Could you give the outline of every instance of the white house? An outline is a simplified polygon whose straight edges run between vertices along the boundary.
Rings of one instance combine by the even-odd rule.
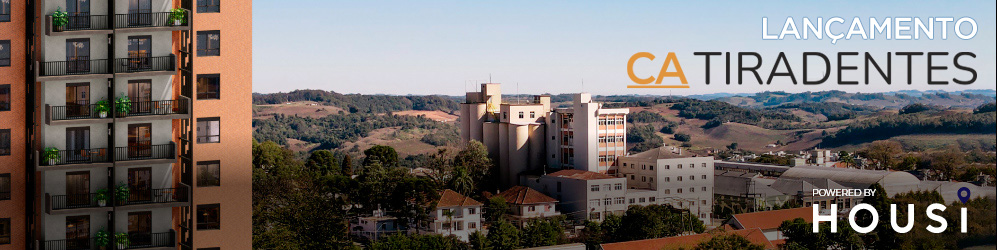
[[[470,234],[481,229],[482,223],[482,203],[449,189],[442,191],[439,200],[436,204],[436,210],[430,214],[432,224],[428,227],[429,232],[444,235],[453,235],[464,241],[468,241]]]

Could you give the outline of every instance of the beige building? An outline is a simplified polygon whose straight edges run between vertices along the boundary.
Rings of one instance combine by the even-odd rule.
[[[677,208],[687,209],[708,225],[712,223],[710,219],[712,215],[714,183],[714,159],[710,157],[699,157],[692,155],[683,155],[680,149],[672,147],[661,147],[640,153],[620,158],[620,167],[617,175],[625,178],[628,189],[656,191],[654,204],[670,204]]]
[[[629,109],[606,109],[591,101],[591,95],[587,93],[576,94],[571,107],[552,109],[550,96],[542,95],[535,96],[533,100],[522,102],[503,102],[499,83],[486,83],[481,85],[481,91],[466,93],[466,102],[461,104],[461,138],[464,143],[473,140],[482,142],[499,168],[499,179],[502,187],[510,187],[520,184],[523,172],[545,168],[577,169],[604,173],[608,173],[615,164],[616,158],[625,154],[625,119]]]
[[[490,197],[502,197],[509,204],[510,210],[510,221],[520,226],[526,225],[530,220],[546,218],[562,215],[557,210],[557,200],[535,190],[525,186],[514,186],[514,187]]]

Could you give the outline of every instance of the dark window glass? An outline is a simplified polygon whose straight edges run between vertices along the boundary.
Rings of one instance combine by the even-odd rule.
[[[216,143],[220,142],[220,120],[217,116],[212,118],[197,118],[197,143]]]
[[[11,130],[9,129],[0,129],[0,156],[4,156],[12,154],[11,153]]]
[[[197,12],[202,13],[216,13],[220,12],[220,0],[197,0]]]
[[[11,222],[10,218],[0,218],[0,245],[6,244],[10,244],[11,242]]]
[[[197,31],[197,56],[220,56],[220,31],[214,30],[216,31]]]
[[[9,174],[0,174],[0,200],[9,200],[11,197],[11,175]]]
[[[11,0],[0,0],[0,22],[10,22],[11,20],[10,13],[11,15]]]
[[[197,99],[220,99],[220,76],[217,74],[210,74],[206,75],[198,75],[197,82]]]
[[[196,226],[198,230],[220,229],[220,209],[219,204],[209,204],[205,205],[198,205],[196,213],[197,220],[197,224]]]
[[[198,178],[197,184],[199,187],[220,186],[220,161],[203,161],[197,163],[198,173],[197,171]]]
[[[9,83],[4,85],[0,85],[0,111],[10,111],[11,107],[11,98],[10,87]]]
[[[11,48],[10,41],[8,40],[0,40],[0,67],[5,66],[10,66]]]

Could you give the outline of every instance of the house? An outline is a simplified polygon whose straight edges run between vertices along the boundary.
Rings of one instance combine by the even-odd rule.
[[[444,235],[453,235],[464,241],[468,241],[470,234],[481,229],[482,221],[481,213],[483,204],[475,200],[449,189],[446,189],[440,193],[440,198],[435,205],[436,209],[430,215],[432,223],[427,228],[429,232]]]
[[[750,213],[736,214],[725,224],[736,230],[747,229],[757,229],[762,231],[767,240],[777,242],[784,242],[785,238],[779,228],[783,221],[792,220],[800,217],[809,223],[813,223],[813,208],[809,207],[766,211]]]
[[[495,196],[504,198],[507,203],[510,207],[511,213],[511,221],[517,225],[524,226],[529,220],[541,218],[553,217],[562,214],[556,210],[557,200],[546,195],[540,192],[525,186],[515,186],[507,190],[494,195]]]
[[[385,214],[383,210],[375,210],[371,216],[361,217],[357,218],[350,222],[350,226],[349,228],[350,234],[367,238],[372,240],[398,233],[404,233],[408,231],[397,223],[397,218]]]
[[[762,245],[764,249],[776,249],[776,247],[765,237],[760,229],[754,228],[750,229],[745,229],[708,233],[660,238],[631,241],[602,244],[601,247],[604,250],[648,250],[671,249],[691,249],[700,243],[708,240],[721,233],[727,233],[739,235],[747,239],[754,244]]]
[[[600,221],[608,214],[622,215],[626,210],[628,206],[626,202],[627,196],[626,179],[595,172],[571,169],[558,171],[553,173],[541,176],[533,181],[527,181],[532,186],[544,193],[555,197],[561,203],[560,212],[573,215],[574,219]]]

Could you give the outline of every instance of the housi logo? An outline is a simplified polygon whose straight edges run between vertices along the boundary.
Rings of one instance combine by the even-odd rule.
[[[653,61],[655,57],[652,53],[646,52],[638,52],[629,59],[627,66],[627,72],[629,77],[635,84],[628,85],[627,88],[689,88],[688,82],[677,58],[674,52],[669,52],[664,60],[664,61],[657,76],[649,76],[642,78],[636,75],[633,68],[636,61],[643,58]],[[681,83],[682,84],[661,84],[664,77],[678,77]],[[675,71],[668,71],[670,65],[674,65]]]

